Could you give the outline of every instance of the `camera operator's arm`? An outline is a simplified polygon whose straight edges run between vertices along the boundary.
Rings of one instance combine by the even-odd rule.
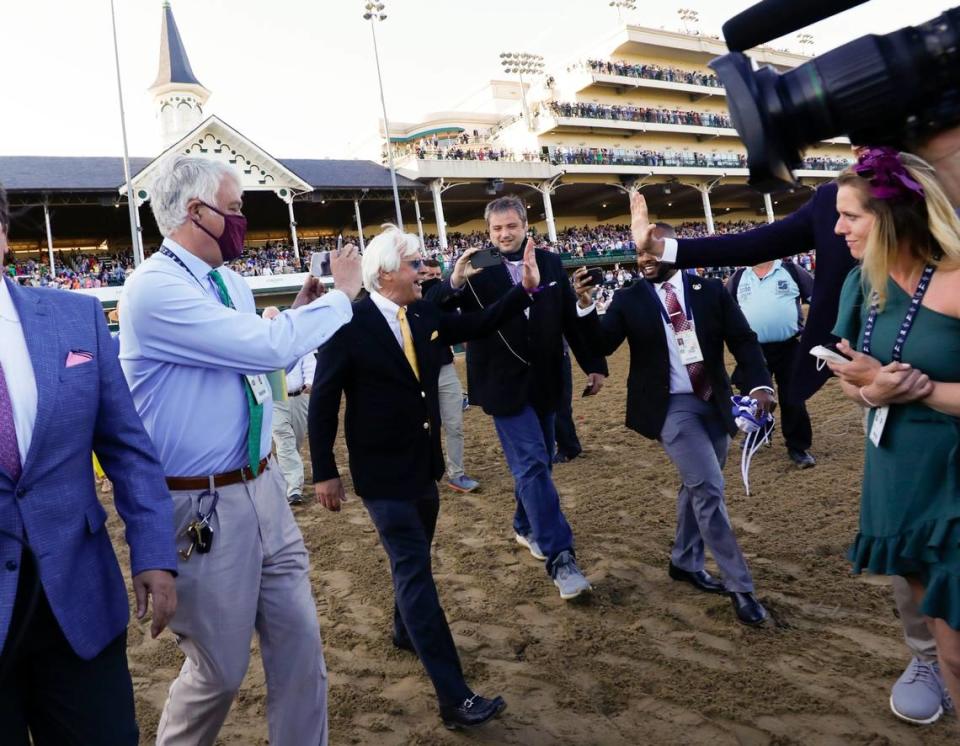
[[[644,250],[682,268],[709,266],[750,266],[810,250],[814,244],[814,204],[818,197],[817,193],[798,210],[778,221],[745,232],[693,239],[657,239],[652,236],[645,199],[638,191],[631,194],[631,228],[638,252]]]
[[[916,152],[933,166],[939,179],[954,207],[960,207],[960,128],[954,128],[937,134],[916,148]]]

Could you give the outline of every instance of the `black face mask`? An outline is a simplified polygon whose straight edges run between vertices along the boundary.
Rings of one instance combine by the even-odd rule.
[[[421,281],[421,290],[424,294],[431,288],[435,286],[442,281],[438,278],[432,278]]]

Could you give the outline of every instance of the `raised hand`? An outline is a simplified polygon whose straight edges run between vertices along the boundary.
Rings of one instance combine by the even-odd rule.
[[[331,272],[333,276],[335,288],[345,293],[351,301],[355,299],[362,287],[361,258],[357,247],[352,244],[347,244],[341,249],[331,252],[330,258],[331,264]]]
[[[470,262],[470,257],[474,254],[481,250],[478,246],[464,251],[456,262],[450,278],[451,287],[455,290],[461,288],[469,278],[482,271],[483,268],[476,268]]]
[[[663,254],[664,244],[663,240],[654,237],[655,224],[650,224],[647,205],[643,195],[638,191],[633,191],[630,195],[631,221],[632,236],[637,248],[637,253],[647,253],[659,257]]]
[[[525,290],[530,292],[536,289],[540,284],[540,272],[536,261],[535,246],[533,239],[528,236],[526,243],[523,256],[522,279],[522,284]]]

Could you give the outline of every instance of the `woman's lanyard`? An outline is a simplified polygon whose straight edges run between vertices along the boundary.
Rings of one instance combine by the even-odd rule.
[[[904,344],[911,330],[923,298],[928,289],[935,267],[928,264],[924,269],[906,314],[900,326],[892,352],[892,359],[897,362],[901,361]],[[864,329],[863,337],[862,352],[867,355],[871,354],[872,336],[878,312],[878,304],[874,302],[871,306]]]

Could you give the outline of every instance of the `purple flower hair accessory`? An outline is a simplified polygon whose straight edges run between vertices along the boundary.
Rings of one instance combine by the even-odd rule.
[[[879,146],[866,148],[860,155],[852,170],[870,183],[873,198],[885,200],[903,198],[923,199],[925,195],[923,187],[910,176],[902,162],[896,149],[886,146]]]

